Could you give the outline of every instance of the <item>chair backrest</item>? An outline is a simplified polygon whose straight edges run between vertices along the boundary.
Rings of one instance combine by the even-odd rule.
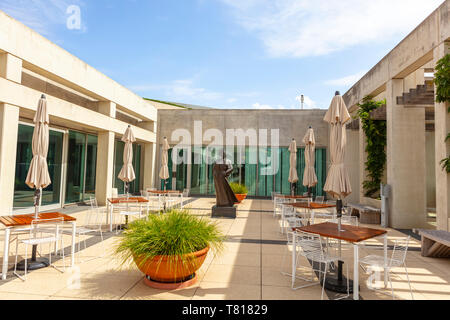
[[[402,239],[396,240],[394,246],[391,258],[391,264],[402,264],[405,262],[408,249],[409,246],[410,236],[407,237]]]
[[[295,213],[296,211],[294,207],[284,204],[282,204],[282,210],[284,217],[293,216],[295,216]]]
[[[118,189],[116,188],[112,188],[112,198],[118,198]]]
[[[302,250],[301,254],[307,257],[311,255],[317,256],[318,255],[323,256],[324,252],[323,247],[323,242],[320,235],[319,235],[308,233],[302,231],[298,231],[296,232],[297,236],[297,242],[302,249]]]
[[[189,197],[190,191],[190,189],[185,188],[183,191],[183,197]]]
[[[316,196],[315,201],[317,203],[323,203],[324,201],[324,196]]]
[[[279,195],[281,194],[278,192],[271,192],[271,197],[273,202],[275,198],[278,194]]]
[[[60,235],[63,228],[59,228],[64,222],[64,217],[57,217],[59,218],[43,219],[36,219],[32,220],[30,231],[29,229],[30,238],[37,239],[45,237],[49,237],[42,234],[51,234]]]

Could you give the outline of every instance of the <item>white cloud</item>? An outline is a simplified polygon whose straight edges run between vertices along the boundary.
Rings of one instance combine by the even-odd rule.
[[[252,108],[255,109],[260,110],[267,109],[267,110],[271,109],[275,109],[277,108],[270,106],[272,105],[264,104],[256,103],[252,105]]]
[[[355,74],[336,79],[329,80],[325,81],[325,85],[331,86],[342,87],[348,87],[354,84],[362,78],[366,73],[366,71],[362,71]]]
[[[223,98],[223,94],[221,93],[210,91],[204,88],[194,86],[194,81],[190,79],[184,80],[176,80],[171,82],[167,84],[150,84],[138,85],[130,86],[130,89],[140,93],[150,94],[154,95],[154,92],[158,92],[158,95],[164,94],[168,98],[174,100],[193,99],[213,101]]]
[[[369,44],[375,41],[385,41],[396,37],[405,35],[412,30],[443,2],[442,0],[372,0],[368,1],[354,0],[239,0],[219,0],[231,8],[235,20],[248,31],[255,34],[264,44],[269,54],[274,57],[295,57],[318,56],[327,54],[361,44]]]
[[[84,3],[80,0],[0,0],[0,9],[15,19],[21,22],[41,34],[48,35],[54,27],[66,28],[66,23],[69,16],[66,12],[67,8],[72,5],[84,6]],[[85,32],[87,29],[85,22],[83,19],[83,11],[81,11],[81,30],[79,31]]]

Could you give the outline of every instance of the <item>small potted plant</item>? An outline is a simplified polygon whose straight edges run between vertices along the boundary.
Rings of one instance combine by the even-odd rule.
[[[240,203],[246,198],[248,194],[248,190],[246,186],[238,183],[230,183],[230,186],[232,190],[235,194],[236,198],[238,199],[238,203]]]
[[[222,249],[224,237],[219,230],[218,225],[206,219],[191,215],[188,210],[179,210],[173,209],[162,215],[150,215],[147,220],[137,220],[129,224],[128,228],[122,235],[117,245],[115,253],[122,259],[123,264],[134,263],[146,276],[145,280],[146,284],[154,288],[171,290],[190,286],[196,282],[196,272],[203,264],[210,249],[218,251]]]

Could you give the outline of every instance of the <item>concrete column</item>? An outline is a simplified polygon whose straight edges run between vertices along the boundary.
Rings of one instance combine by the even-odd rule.
[[[115,136],[113,132],[102,132],[98,134],[97,168],[96,171],[96,197],[99,205],[106,205],[107,198],[111,196],[112,192],[114,169],[114,148]]]
[[[9,215],[13,209],[14,194],[15,172],[18,134],[19,114],[19,109],[18,107],[6,104],[0,104],[0,215]]]
[[[144,190],[148,188],[153,188],[157,185],[155,184],[156,170],[156,153],[157,153],[156,149],[157,143],[145,143],[144,146],[144,162],[143,171],[144,169],[143,188]],[[142,128],[155,133],[157,130],[157,121],[145,121],[147,122],[142,122],[137,125]]]
[[[147,188],[151,188],[155,187],[155,178],[156,168],[155,164],[156,156],[156,143],[146,143],[148,144],[144,144],[144,164],[143,169],[144,173],[143,184],[143,189],[146,190]]]
[[[440,163],[441,160],[450,156],[450,142],[445,143],[446,136],[450,131],[450,116],[448,112],[449,103],[435,103],[435,153],[436,189],[436,201],[437,223],[437,229],[440,230],[450,231],[450,176],[442,167]],[[434,57],[435,63],[445,55],[450,53],[450,43],[443,43],[434,50]]]
[[[362,122],[363,121],[359,120],[359,173],[359,189],[355,189],[354,193],[357,190],[359,190],[359,202],[363,204],[365,196],[365,191],[363,187],[363,183],[367,178],[366,166],[365,164],[367,160],[366,145],[367,147],[366,137],[362,127]]]
[[[22,69],[22,60],[8,53],[0,53],[0,77],[19,83],[21,83]]]
[[[424,227],[426,222],[426,182],[425,178],[426,172],[425,159],[425,112],[424,108],[406,108],[397,104],[396,98],[404,93],[404,83],[403,79],[393,79],[387,82],[386,94],[387,110],[387,182],[391,187],[389,219],[391,227],[407,229]]]
[[[116,104],[112,102],[108,101],[102,101],[98,102],[98,112],[113,118],[116,118]]]

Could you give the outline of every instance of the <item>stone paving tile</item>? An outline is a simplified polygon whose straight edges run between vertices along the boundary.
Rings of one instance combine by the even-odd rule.
[[[273,203],[269,200],[246,199],[238,208],[237,219],[213,219],[227,237],[223,250],[219,255],[211,251],[198,273],[198,283],[189,288],[167,292],[147,287],[143,281],[143,275],[133,266],[121,266],[119,261],[112,256],[118,237],[105,232],[110,238],[99,244],[92,245],[96,239],[89,236],[80,239],[86,239],[89,247],[82,250],[76,261],[77,266],[73,269],[68,268],[63,275],[51,267],[31,272],[26,282],[12,276],[5,282],[0,282],[0,299],[177,299],[187,300],[194,299],[271,299],[316,300],[320,299],[321,287],[317,286],[296,290],[291,289],[291,277],[281,274],[281,270],[290,273],[291,265],[291,247],[284,244],[287,236],[280,233],[280,223],[278,217],[273,218]],[[450,259],[434,259],[422,257],[418,251],[410,250],[407,257],[407,265],[415,299],[443,299],[450,300]],[[360,269],[360,293],[363,299],[392,300],[390,287],[375,291],[368,288],[369,275]],[[392,274],[395,299],[411,299],[404,269],[396,268]],[[214,198],[200,198],[192,201],[188,206],[192,208],[191,213],[209,219]],[[382,255],[383,238],[366,240],[365,246],[360,248],[360,257],[370,254]],[[349,269],[351,279],[353,270],[353,247],[343,245],[342,255]],[[308,262],[300,256],[300,264],[297,270],[297,275],[309,278],[311,274]],[[404,234],[396,230],[388,229],[388,244],[392,246],[396,239],[405,238]],[[410,248],[420,248],[420,241],[411,239]],[[71,240],[70,235],[64,235],[65,247],[70,246]],[[80,288],[76,288],[75,273],[80,275]],[[84,212],[79,212],[73,215],[82,220]],[[14,257],[10,256],[10,266],[13,267]],[[24,249],[19,246],[19,254],[24,255]],[[295,285],[300,285],[302,280],[297,279]],[[62,261],[58,261],[55,265],[62,266]],[[379,226],[367,225],[367,227],[381,228]],[[71,263],[68,258],[66,264]]]

